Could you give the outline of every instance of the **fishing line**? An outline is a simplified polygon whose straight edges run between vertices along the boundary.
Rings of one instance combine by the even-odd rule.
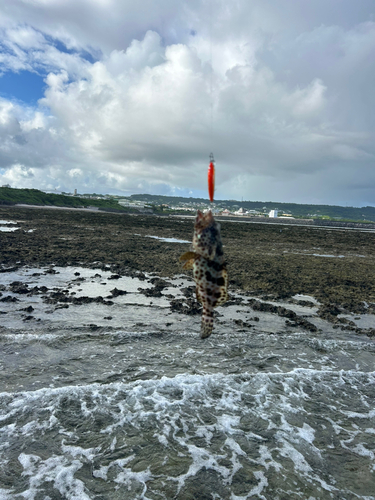
[[[210,122],[209,141],[211,144],[211,152],[209,156],[208,179],[208,191],[210,202],[212,203],[214,199],[215,181],[215,168],[214,164],[215,162],[214,157],[212,152],[213,148],[214,131],[213,130],[214,125],[213,114],[214,109],[213,94],[213,35],[212,22],[213,24],[212,15],[213,17],[212,8],[212,0],[210,0],[209,3],[209,67],[210,74],[209,81],[209,91],[210,113]]]
[[[210,114],[210,135],[211,151],[213,148],[213,110],[214,106],[213,99],[213,29],[212,22],[213,24],[212,17],[213,16],[212,9],[212,0],[210,0],[209,5],[209,64],[210,68],[209,87]]]

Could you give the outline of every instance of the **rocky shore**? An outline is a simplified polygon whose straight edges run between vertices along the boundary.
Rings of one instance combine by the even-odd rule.
[[[375,336],[375,324],[361,328],[349,316],[366,314],[370,319],[375,312],[375,232],[324,227],[236,222],[224,219],[221,223],[225,254],[227,258],[231,292],[242,293],[254,311],[265,310],[285,319],[289,325],[316,331],[316,326],[287,308],[277,305],[278,301],[294,304],[305,302],[294,298],[299,295],[311,296],[319,303],[318,316],[339,329]],[[130,215],[72,210],[54,210],[11,207],[0,207],[0,220],[16,222],[17,231],[0,232],[0,271],[4,272],[26,265],[36,267],[49,265],[64,266],[80,266],[110,271],[115,276],[149,273],[161,276],[154,279],[153,288],[144,293],[159,295],[166,286],[165,279],[182,273],[178,257],[189,248],[193,227],[193,219],[142,215]],[[200,307],[195,300],[193,286],[185,292],[183,299],[171,299],[171,308],[184,314],[200,314]],[[68,299],[52,293],[49,299],[62,306]],[[12,293],[31,293],[20,286],[20,290],[14,283]],[[7,301],[6,292],[0,290],[0,301]],[[114,287],[113,294],[123,293]]]
[[[230,216],[222,216],[218,217],[218,220],[227,220],[238,221],[241,219],[246,222],[285,225],[294,225],[313,226],[339,228],[352,228],[366,230],[375,230],[375,223],[367,222],[346,221],[305,218],[281,217],[274,218],[266,217]]]

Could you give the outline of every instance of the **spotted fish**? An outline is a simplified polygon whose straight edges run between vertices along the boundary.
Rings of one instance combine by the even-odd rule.
[[[192,246],[193,251],[187,252],[180,257],[180,261],[185,261],[183,269],[193,269],[193,276],[196,283],[196,292],[197,300],[201,303],[203,307],[201,327],[201,339],[206,338],[211,335],[213,328],[213,308],[223,304],[228,299],[227,290],[228,280],[220,233],[220,226],[215,220],[210,210],[204,213],[198,210],[194,226],[194,232]]]

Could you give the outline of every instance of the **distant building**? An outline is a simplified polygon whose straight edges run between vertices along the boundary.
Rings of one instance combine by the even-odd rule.
[[[235,211],[234,214],[237,215],[241,215],[241,216],[245,215],[246,212],[245,211],[242,207],[240,208],[238,209],[240,210]]]
[[[269,217],[272,218],[277,218],[278,216],[278,210],[276,209],[272,210],[269,213]]]
[[[51,189],[49,190],[40,190],[43,192],[47,194],[57,194],[59,195],[64,194],[62,192],[55,189]]]
[[[74,189],[74,196],[77,196],[77,189]]]
[[[121,200],[118,200],[118,204],[124,207],[137,208],[148,208],[148,206],[146,202],[136,201],[130,201],[125,199],[123,200],[119,199]]]
[[[0,187],[7,188],[11,188],[10,184],[5,184]]]

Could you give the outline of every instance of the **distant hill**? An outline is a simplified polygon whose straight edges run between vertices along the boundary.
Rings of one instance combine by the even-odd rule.
[[[324,217],[341,220],[364,221],[375,221],[375,207],[369,206],[360,208],[356,207],[346,207],[331,205],[321,205],[303,204],[275,202],[223,200],[215,201],[215,206],[230,209],[238,209],[240,206],[247,210],[258,210],[261,212],[268,212],[273,209],[278,209],[279,213],[287,213],[291,214],[295,217],[308,218],[320,218]],[[130,196],[131,199],[157,204],[161,204],[176,205],[186,203],[208,205],[208,200],[201,198],[188,198],[167,196],[143,194],[135,194]]]
[[[214,202],[214,207],[218,209],[225,208],[236,210],[241,207],[247,210],[257,210],[263,213],[267,213],[273,209],[278,209],[279,213],[288,213],[294,217],[315,219],[324,218],[348,221],[368,221],[375,222],[375,207],[369,206],[360,208],[354,207],[346,207],[331,205],[319,205],[254,201],[219,200]],[[0,187],[0,205],[26,204],[44,206],[70,207],[75,208],[92,206],[103,210],[127,212],[137,210],[119,205],[116,198],[103,199],[87,198],[62,194],[45,193],[36,189],[20,189],[5,187]],[[191,198],[144,194],[136,194],[126,197],[132,201],[140,201],[155,205],[154,211],[158,212],[161,205],[170,205],[174,206],[183,205],[193,208],[209,206],[208,200],[203,198]]]
[[[72,196],[61,194],[45,193],[36,189],[20,189],[5,187],[0,187],[0,205],[28,204],[29,205],[67,207],[78,208],[82,207],[86,208],[91,206],[106,210],[127,211],[118,204],[116,200],[110,199],[100,199],[84,198],[77,196]]]

